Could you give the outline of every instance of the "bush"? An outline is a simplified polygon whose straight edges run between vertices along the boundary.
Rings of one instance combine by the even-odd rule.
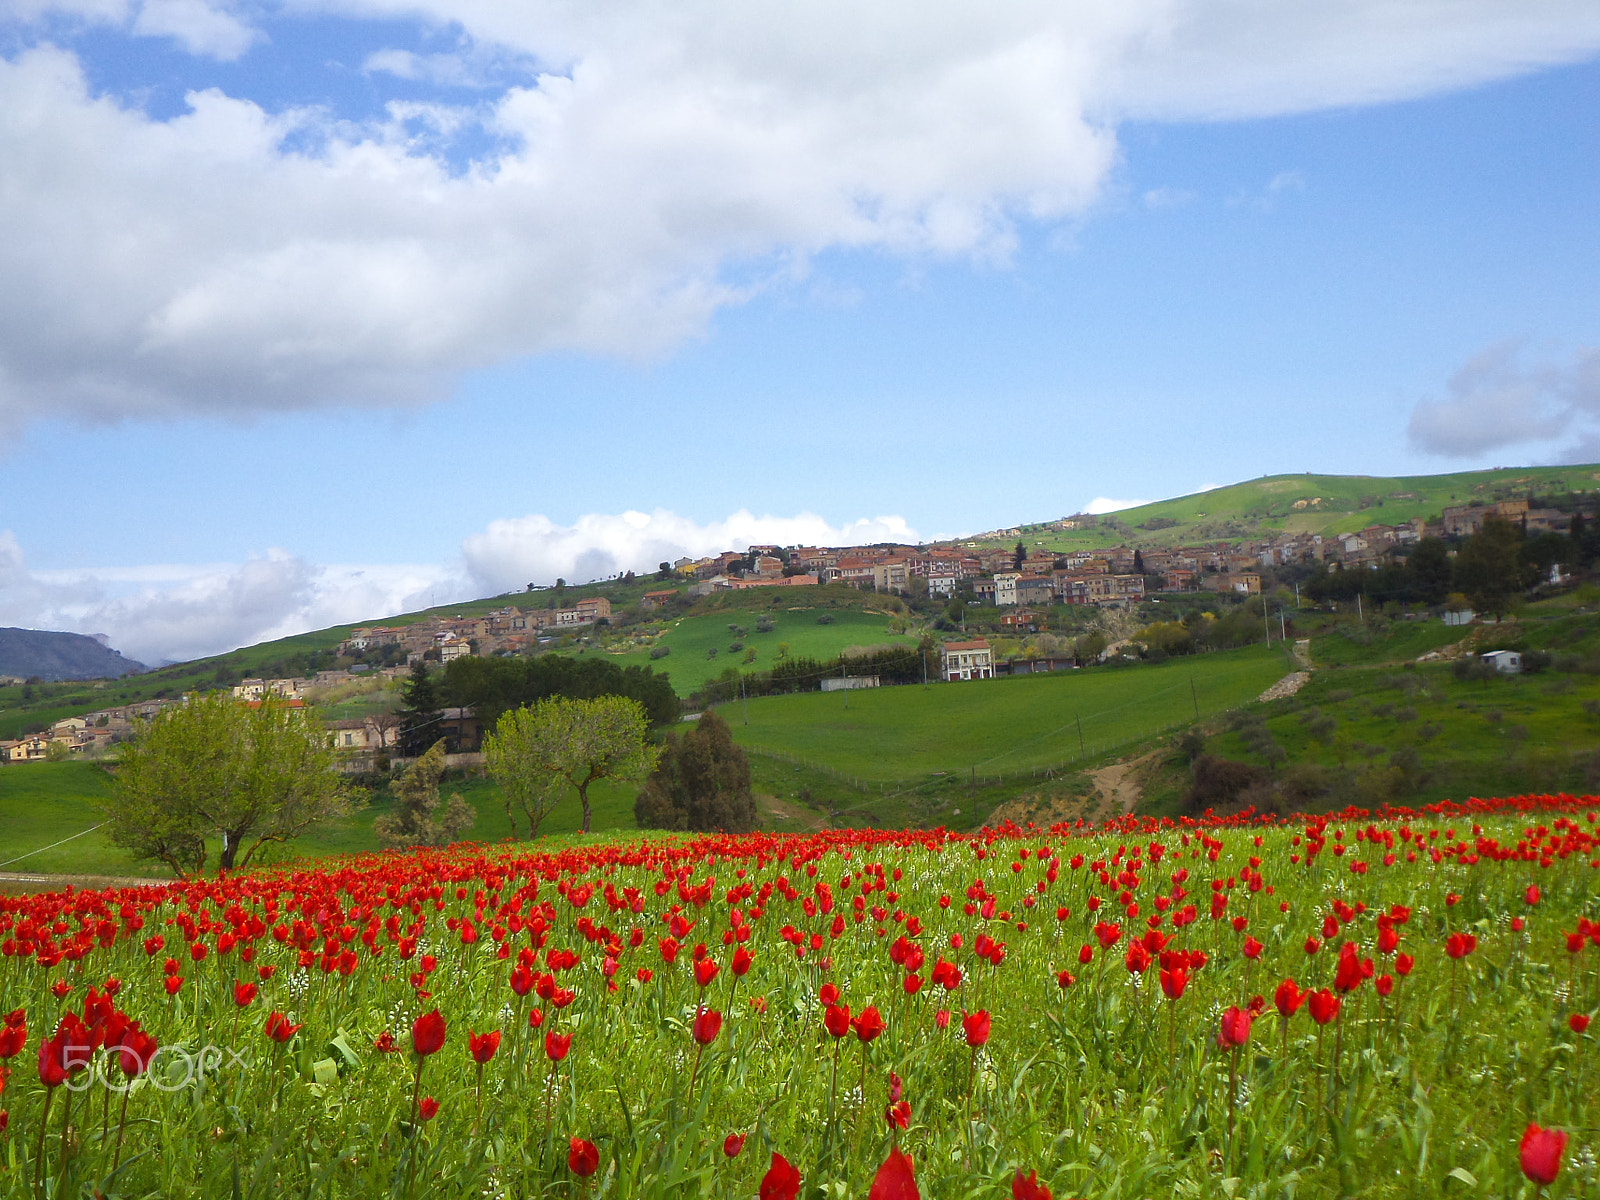
[[[1188,812],[1197,813],[1220,806],[1234,804],[1245,789],[1270,778],[1265,769],[1250,764],[1203,754],[1194,761],[1192,784],[1181,801]]]
[[[820,625],[829,625],[835,623],[835,618],[831,613],[825,612],[816,617],[816,623]]]
[[[670,655],[671,651],[671,647],[664,645],[659,645],[652,648],[649,653],[649,658],[653,660],[660,659]]]

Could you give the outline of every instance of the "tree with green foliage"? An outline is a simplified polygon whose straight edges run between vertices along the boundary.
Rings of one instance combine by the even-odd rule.
[[[587,699],[552,696],[533,705],[504,712],[484,744],[485,765],[502,788],[507,816],[516,837],[514,804],[522,809],[533,837],[540,822],[571,789],[576,791],[582,807],[582,832],[591,830],[590,785],[607,778],[621,783],[642,781],[655,766],[661,750],[646,743],[649,719],[639,702],[622,696],[603,695]]]
[[[447,845],[458,840],[474,823],[476,814],[459,794],[452,794],[441,814],[439,782],[447,766],[445,739],[439,739],[410,765],[393,787],[397,803],[394,812],[379,816],[374,822],[374,834],[382,845],[389,848]]]
[[[424,661],[419,660],[412,663],[410,675],[402,691],[402,708],[400,713],[399,746],[402,756],[419,757],[436,737],[440,705],[437,689]]]
[[[462,657],[447,665],[440,694],[446,704],[473,707],[477,719],[486,728],[492,727],[504,712],[556,696],[583,700],[609,694],[634,699],[643,707],[653,725],[669,725],[677,721],[683,710],[667,675],[642,666],[623,667],[599,657],[577,658],[553,653],[533,657]]]
[[[1023,541],[1019,539],[1013,552],[1014,569],[1018,571],[1022,571],[1026,558],[1026,550]]]
[[[217,693],[165,709],[122,748],[108,810],[110,840],[131,851],[136,860],[164,861],[180,878],[204,869],[208,854],[207,838],[219,839],[218,864],[221,869],[247,866],[264,844],[291,840],[315,822],[350,812],[353,797],[337,769],[338,758],[322,725],[310,713],[270,698],[253,707]]]
[[[1509,611],[1513,600],[1527,585],[1525,565],[1521,555],[1523,535],[1519,527],[1495,515],[1486,517],[1481,528],[1464,542],[1456,556],[1454,573],[1456,588],[1465,593],[1476,610],[1499,617]]]
[[[1432,606],[1442,604],[1452,587],[1453,567],[1447,546],[1442,539],[1429,537],[1419,540],[1406,559],[1406,569],[1416,597],[1420,602]]]
[[[744,752],[733,740],[726,722],[714,711],[707,711],[683,738],[668,733],[658,763],[635,803],[635,818],[642,828],[733,833],[744,833],[755,829],[756,809],[751,789],[751,770]]]

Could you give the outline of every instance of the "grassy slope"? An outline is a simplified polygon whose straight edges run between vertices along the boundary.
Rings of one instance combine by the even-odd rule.
[[[1056,548],[1091,548],[1134,541],[1142,545],[1173,545],[1197,540],[1261,536],[1287,531],[1335,533],[1358,529],[1374,523],[1394,524],[1420,517],[1435,518],[1446,504],[1487,502],[1501,496],[1523,496],[1529,491],[1582,491],[1600,488],[1600,466],[1576,466],[1520,468],[1413,477],[1278,475],[1157,502],[1117,513],[1115,518],[1135,529],[1131,540],[1105,530],[1059,531],[1040,526],[1023,526],[1025,543]],[[1173,528],[1151,532],[1138,527],[1153,518],[1179,521]],[[1319,501],[1296,510],[1295,502]]]
[[[1143,667],[1006,678],[972,683],[889,688],[848,693],[808,693],[750,701],[748,726],[739,705],[725,706],[724,713],[740,743],[819,761],[869,781],[907,780],[935,772],[997,774],[1059,763],[1077,756],[1080,718],[1087,750],[1154,734],[1160,728],[1192,719],[1196,698],[1202,715],[1246,703],[1288,671],[1284,657],[1275,649],[1256,647]]]
[[[669,624],[657,643],[671,649],[669,656],[652,661],[646,652],[607,656],[621,665],[648,665],[669,675],[678,693],[687,695],[731,666],[746,671],[770,669],[778,660],[778,643],[788,643],[790,656],[831,660],[850,646],[915,642],[910,637],[888,634],[889,617],[857,610],[782,609],[765,612],[776,624],[772,632],[757,632],[755,614],[728,612],[679,618]],[[735,640],[758,652],[754,663],[744,663],[745,652],[728,649]],[[748,634],[738,639],[729,630],[730,623],[741,626]],[[819,624],[816,618],[825,610],[835,618],[831,624]],[[707,654],[713,648],[719,651],[714,659]]]
[[[97,831],[40,854],[29,853],[95,826],[104,818],[99,806],[110,793],[107,774],[94,764],[76,762],[59,764],[35,763],[0,769],[0,863],[23,854],[26,858],[0,870],[30,872],[164,876],[164,866],[136,862]],[[291,846],[269,849],[263,862],[376,850],[378,846],[371,832],[374,819],[393,804],[385,795],[350,816],[315,827]],[[510,836],[498,789],[487,779],[446,780],[442,793],[460,792],[479,815],[465,839],[495,842]],[[633,830],[634,788],[600,785],[590,790],[595,831]],[[575,798],[551,815],[540,829],[543,834],[572,833],[579,828],[581,815]]]

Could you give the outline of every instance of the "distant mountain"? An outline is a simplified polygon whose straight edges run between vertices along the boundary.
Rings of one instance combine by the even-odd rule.
[[[145,672],[145,666],[104,645],[96,638],[79,634],[0,627],[0,676],[37,677],[50,682],[85,679],[112,678]]]

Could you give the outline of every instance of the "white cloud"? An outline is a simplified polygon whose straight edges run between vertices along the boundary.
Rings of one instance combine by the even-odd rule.
[[[1333,0],[1320,6],[1268,0],[1023,0],[999,7],[822,1],[802,8],[774,3],[580,4],[553,0],[301,0],[285,14],[416,21],[461,31],[461,46],[442,57],[380,52],[368,66],[420,80],[485,84],[510,63],[521,81],[470,109],[415,106],[359,128],[312,109],[276,113],[215,89],[191,94],[189,112],[164,121],[91,92],[72,54],[41,45],[0,64],[0,419],[139,417],[360,403],[395,407],[438,398],[464,370],[552,350],[651,356],[702,332],[715,309],[792,278],[810,255],[834,247],[1005,260],[1019,219],[1051,222],[1085,214],[1116,159],[1115,122],[1129,116],[1188,119],[1261,114],[1418,95],[1581,57],[1600,47],[1600,7],[1583,0]],[[194,53],[234,57],[256,36],[240,11],[210,0],[9,0],[13,22],[55,13],[177,39]],[[463,121],[481,124],[489,150],[467,171],[446,156]]]
[[[1416,450],[1445,457],[1471,458],[1508,447],[1577,438],[1573,452],[1587,456],[1600,441],[1600,349],[1583,350],[1568,363],[1522,364],[1522,343],[1507,341],[1488,347],[1463,364],[1449,379],[1446,398],[1420,400],[1413,409],[1407,431],[1409,444]]]
[[[106,635],[109,644],[133,659],[150,664],[199,657],[331,625],[364,620],[474,595],[475,587],[449,568],[425,565],[316,565],[277,549],[239,564],[157,566],[34,572],[26,567],[22,550],[10,531],[0,531],[0,625]]]
[[[1143,192],[1142,199],[1145,208],[1153,210],[1167,210],[1185,207],[1191,204],[1198,198],[1198,194],[1192,190],[1169,187],[1159,187]]]
[[[244,54],[259,37],[258,32],[224,7],[201,0],[145,0],[131,29],[134,34],[144,36],[166,36],[174,38],[191,54],[231,62]]]
[[[880,542],[918,543],[918,534],[899,516],[864,518],[833,528],[822,518],[806,512],[794,517],[757,516],[742,510],[719,522],[701,524],[660,508],[649,514],[635,511],[582,516],[570,526],[558,525],[542,515],[492,521],[484,531],[468,537],[462,545],[467,571],[491,593],[524,586],[528,582],[547,584],[560,577],[576,583],[632,570],[638,573],[655,570],[661,561],[673,561],[680,557],[701,557],[729,549],[742,550],[753,544],[804,545],[853,545]]]
[[[918,534],[899,516],[866,517],[837,527],[808,512],[792,517],[756,516],[744,510],[705,525],[661,509],[651,513],[589,514],[564,527],[538,515],[495,521],[463,541],[461,562],[446,564],[319,565],[276,548],[243,563],[146,565],[66,570],[31,570],[13,533],[0,529],[0,625],[107,635],[109,644],[133,659],[150,664],[196,658],[328,626],[373,620],[419,609],[565,579],[582,583],[622,573],[655,571],[659,562],[764,544],[852,545],[879,542],[918,543]]]
[[[1101,515],[1112,513],[1126,509],[1139,507],[1155,501],[1142,499],[1121,500],[1104,497],[1096,497],[1082,510],[1088,514]]]

